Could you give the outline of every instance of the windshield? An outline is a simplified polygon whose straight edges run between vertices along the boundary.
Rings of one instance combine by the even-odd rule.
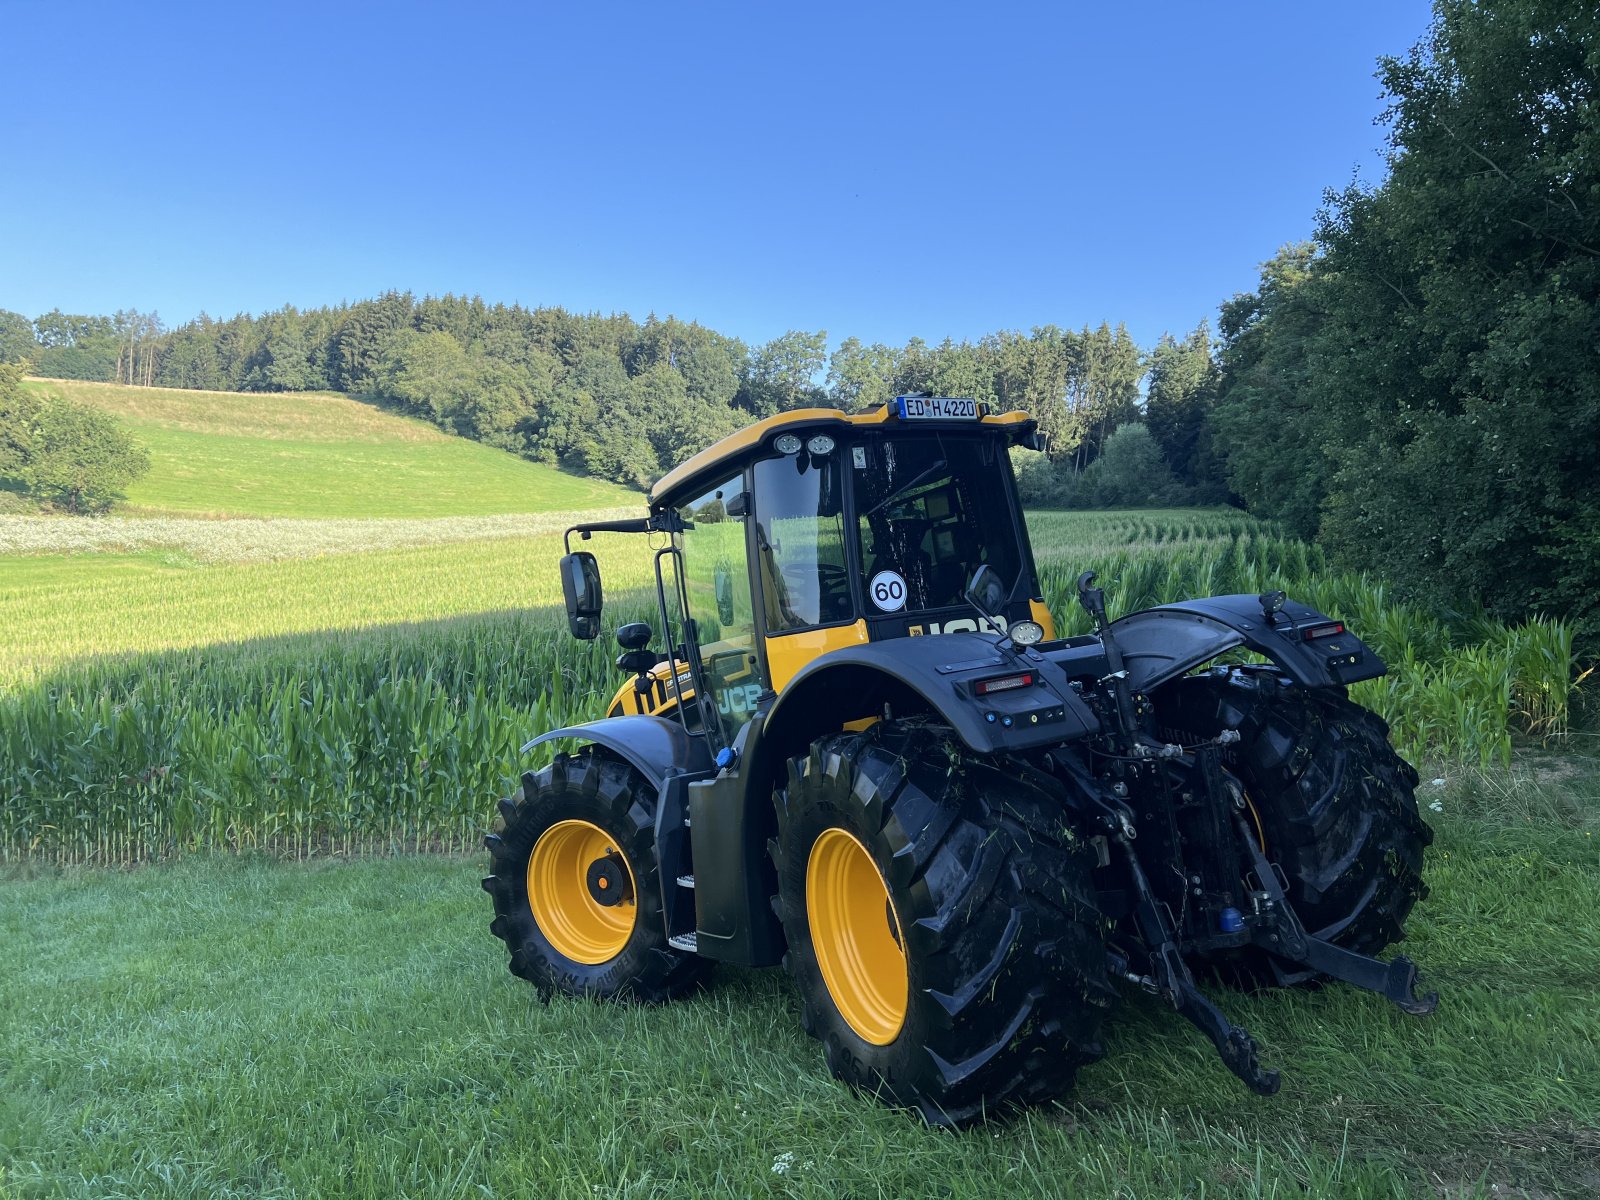
[[[923,437],[866,438],[851,450],[862,559],[862,582],[870,614],[963,606],[965,586],[979,566],[988,564],[1009,591],[1018,580],[1023,561],[1006,486],[1008,464],[995,438],[931,434]]]

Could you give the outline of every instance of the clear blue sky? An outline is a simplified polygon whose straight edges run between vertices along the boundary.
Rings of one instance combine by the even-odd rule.
[[[677,314],[757,344],[793,328],[886,341],[974,337],[1003,328],[1124,321],[1141,345],[1188,329],[1256,280],[1256,266],[1281,244],[1308,236],[1324,187],[1383,177],[1377,56],[1402,53],[1425,32],[1429,8],[1419,0],[1345,0],[1341,3],[951,4],[302,4],[108,5],[0,0],[0,306],[26,314],[156,309],[167,322],[366,298],[390,287],[588,311]]]

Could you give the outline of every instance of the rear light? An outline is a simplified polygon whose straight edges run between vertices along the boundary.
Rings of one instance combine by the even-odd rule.
[[[1030,671],[1018,674],[992,678],[979,681],[975,684],[975,693],[980,696],[1032,686],[1034,682],[1034,675]]]
[[[1343,622],[1332,622],[1323,624],[1305,627],[1301,631],[1302,638],[1307,641],[1312,641],[1343,634],[1346,630]]]

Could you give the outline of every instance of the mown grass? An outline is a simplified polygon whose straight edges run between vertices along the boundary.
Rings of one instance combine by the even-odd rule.
[[[424,857],[301,864],[204,857],[135,872],[27,869],[0,883],[0,931],[9,970],[0,975],[0,1196],[303,1196],[776,1197],[1579,1196],[1600,1191],[1600,931],[1595,762],[1563,759],[1574,767],[1561,784],[1525,782],[1491,795],[1474,773],[1446,781],[1426,870],[1434,891],[1412,916],[1409,949],[1444,996],[1437,1015],[1421,1021],[1349,988],[1247,996],[1211,989],[1286,1076],[1279,1097],[1252,1097],[1222,1068],[1202,1039],[1153,998],[1127,993],[1112,1020],[1107,1059],[1085,1070],[1067,1103],[959,1134],[933,1131],[831,1081],[782,973],[723,969],[703,995],[656,1010],[564,999],[545,1005],[506,972],[473,859]],[[1550,822],[1552,804],[1574,815]]]
[[[128,489],[129,511],[255,516],[330,517],[424,517],[565,511],[639,503],[639,496],[607,481],[570,475],[464,438],[447,436],[431,426],[333,393],[214,393],[37,379],[28,387],[55,392],[119,415],[152,456],[152,470]]]

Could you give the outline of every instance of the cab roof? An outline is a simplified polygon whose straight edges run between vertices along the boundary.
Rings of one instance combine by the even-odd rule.
[[[647,498],[651,509],[661,508],[669,498],[678,499],[687,491],[693,493],[692,485],[712,481],[711,477],[741,467],[754,450],[784,432],[805,432],[854,427],[880,428],[897,426],[907,431],[937,430],[949,433],[971,432],[978,429],[993,430],[1017,439],[1036,427],[1036,422],[1022,410],[982,416],[977,420],[928,420],[906,421],[899,419],[896,407],[891,403],[865,413],[850,415],[833,408],[803,408],[780,413],[752,424],[724,438],[688,459],[662,477],[651,489]]]

